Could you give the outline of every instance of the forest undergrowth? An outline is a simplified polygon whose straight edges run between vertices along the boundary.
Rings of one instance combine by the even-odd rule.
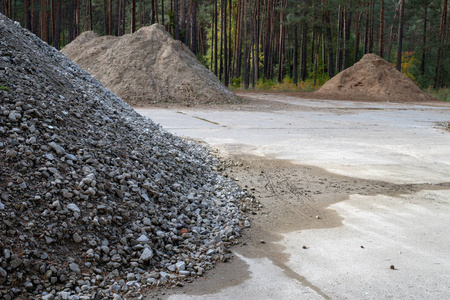
[[[427,89],[425,89],[425,91],[435,97],[444,101],[450,102],[450,88],[445,88],[435,89],[431,87]]]
[[[324,83],[328,81],[328,76],[324,76],[317,79],[315,87],[314,84],[314,79],[308,79],[304,81],[294,84],[292,78],[286,76],[281,83],[276,80],[259,79],[255,86],[251,86],[246,90],[244,86],[239,80],[234,80],[232,84],[228,88],[232,91],[252,91],[289,92],[313,92],[319,89]],[[443,101],[450,102],[450,88],[434,88],[431,86],[422,90],[424,90],[427,93]]]
[[[301,81],[296,84],[294,83],[292,77],[286,76],[280,84],[277,80],[273,80],[261,78],[256,82],[254,86],[250,85],[248,89],[246,89],[240,80],[235,79],[232,83],[228,88],[233,91],[239,91],[248,90],[261,91],[284,92],[312,92],[318,90],[328,79],[327,75],[316,79],[316,84],[314,84],[314,79],[310,78],[306,79],[305,81]]]

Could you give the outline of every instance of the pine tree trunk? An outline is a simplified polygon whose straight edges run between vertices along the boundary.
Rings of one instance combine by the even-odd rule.
[[[49,42],[48,31],[48,21],[47,4],[47,0],[42,0],[42,10],[41,8],[42,15],[41,28],[41,32],[42,40],[48,43]]]
[[[252,26],[252,66],[252,87],[254,88],[256,84],[258,77],[258,12],[259,0],[256,0],[255,4],[254,2],[253,12],[252,17],[253,15]]]
[[[270,76],[269,75],[269,67],[270,49],[271,41],[270,43],[271,37],[271,1],[273,0],[268,0],[267,2],[265,15],[266,19],[265,24],[266,24],[265,35],[264,57],[264,63],[263,61],[264,69],[264,75],[267,80]]]
[[[310,62],[311,66],[310,70],[313,71],[314,66],[314,62],[315,46],[316,43],[315,43],[317,36],[316,38],[317,33],[315,29],[314,30],[315,26],[312,27],[311,42],[311,47],[310,58],[311,56]],[[315,21],[314,22],[315,24]]]
[[[154,9],[155,7],[155,1],[157,0],[151,0],[152,13],[151,18],[151,24],[154,24],[156,21],[156,10]]]
[[[256,0],[256,6],[255,21],[255,25],[254,29],[255,33],[255,51],[254,55],[255,59],[254,62],[254,73],[256,83],[258,81],[260,76],[259,70],[260,56],[259,58],[260,52],[259,48],[260,42],[259,44],[260,38],[260,0]]]
[[[140,0],[142,1],[142,22],[144,27],[147,24],[146,19],[146,9],[145,2],[144,0]]]
[[[353,15],[351,11],[350,12],[346,12],[344,18],[344,52],[343,65],[343,69],[345,69],[349,67],[349,50],[350,44],[349,46],[350,41],[351,29],[351,23],[352,17]]]
[[[25,28],[31,31],[31,19],[30,2],[32,0],[25,0],[24,3],[25,22]]]
[[[314,82],[313,86],[315,87],[317,82],[318,64],[319,56],[319,49],[320,37],[320,33],[318,38],[316,50],[314,64]]]
[[[423,26],[422,45],[422,56],[420,68],[420,74],[424,76],[425,70],[426,50],[427,48],[426,44],[427,40],[427,28],[428,8],[428,3],[425,3],[424,6],[424,15]]]
[[[369,47],[369,53],[373,53],[374,35],[374,4],[375,0],[372,0],[370,3],[370,22]]]
[[[398,43],[397,56],[396,69],[399,71],[401,71],[402,58],[402,53],[403,33],[403,26],[404,10],[405,0],[401,0],[400,5],[399,23],[398,36]]]
[[[249,68],[249,83],[251,82],[253,88],[255,86],[254,77],[254,67],[253,69],[254,63],[254,56],[253,58],[254,49],[254,1],[251,1],[249,5],[248,9],[250,13],[249,20],[249,60],[248,64]]]
[[[270,40],[269,51],[268,68],[269,76],[268,78],[272,80],[274,77],[274,64],[275,60],[276,42],[276,32],[278,32],[276,29],[275,23],[276,15],[276,1],[272,0],[271,2],[271,6],[270,10],[271,14],[270,23]]]
[[[57,43],[58,49],[60,49],[62,45],[63,43],[64,45],[64,40],[63,38],[61,42],[61,28],[63,23],[62,21],[63,15],[62,4],[62,0],[57,0],[56,5],[57,14],[56,23],[55,33],[56,37],[55,40]]]
[[[184,33],[186,29],[186,0],[181,0],[181,25],[180,23],[181,29]],[[214,0],[215,2],[218,0]],[[218,5],[216,4],[215,4],[216,6]]]
[[[380,57],[384,57],[384,0],[380,0],[380,27],[379,36],[380,34],[379,41],[379,55]]]
[[[395,22],[393,22],[391,25],[389,37],[388,49],[387,54],[386,61],[390,62],[391,61],[390,57],[391,59],[392,46],[394,38],[394,26]],[[394,20],[393,21],[398,17],[399,11],[397,7],[396,8],[394,16]]]
[[[220,6],[220,40],[219,59],[219,80],[222,81],[223,69],[223,0],[219,0]]]
[[[222,0],[222,4],[223,14],[222,13],[223,19],[223,29],[222,27],[223,33],[223,37],[224,47],[223,52],[224,50],[224,84],[227,88],[228,86],[228,79],[229,81],[228,74],[228,46],[227,25],[227,0]]]
[[[242,1],[238,0],[237,3],[237,7],[235,27],[235,40],[234,45],[233,66],[233,77],[237,78],[240,77],[241,58],[242,48],[242,8],[241,10],[242,5]]]
[[[228,5],[229,12],[228,17],[228,66],[227,66],[229,82],[231,82],[232,78],[232,57],[233,52],[232,41],[232,0],[229,0]]]
[[[191,26],[190,31],[190,39],[191,51],[195,54],[197,54],[197,5],[196,1],[192,0],[191,1],[191,10],[190,21],[191,19],[190,26]]]
[[[342,51],[341,46],[342,42],[341,42],[343,34],[343,10],[341,6],[339,6],[338,13],[338,31],[336,37],[336,71],[338,74],[341,70],[342,64]]]
[[[50,24],[51,34],[49,34],[49,41],[50,39],[53,46],[54,44],[54,38],[53,40],[55,33],[55,0],[50,0]]]
[[[108,33],[108,19],[107,4],[107,0],[103,0],[103,19],[104,25],[103,27],[104,31],[104,35],[107,35]],[[71,34],[69,32],[69,40],[72,39],[70,38]],[[72,4],[73,1],[74,0],[70,0]]]
[[[179,20],[179,0],[174,0],[174,21],[175,35],[175,39],[178,40],[180,39]]]
[[[329,78],[332,78],[334,75],[334,64],[332,44],[331,24],[330,20],[329,11],[325,11],[327,12],[324,12],[324,21],[326,28],[326,37],[328,45],[328,59],[327,57],[328,62],[327,65],[328,65],[327,69]]]
[[[123,0],[117,0],[118,10],[117,30],[117,36],[123,35],[122,34],[122,4]]]
[[[136,30],[136,0],[132,0],[131,11],[131,33],[134,33]]]
[[[284,64],[283,57],[284,52],[285,32],[285,27],[283,24],[285,15],[283,11],[280,11],[280,23],[279,28],[280,26],[279,37],[279,42],[278,47],[279,45],[278,52],[278,82],[281,83],[283,79]],[[281,8],[285,8],[286,4],[287,4],[287,0],[281,0]]]
[[[74,0],[70,0],[69,2],[68,21],[68,43],[69,43],[74,39],[73,35],[74,17],[74,13],[73,15],[74,9]]]
[[[298,28],[297,23],[294,28],[294,43],[293,62],[293,84],[297,85],[298,83],[298,49],[299,45],[298,44]]]
[[[114,0],[109,0],[109,9],[108,26],[109,24],[108,29],[108,35],[112,35],[113,21],[112,14],[113,8],[112,1]]]
[[[161,0],[161,22],[163,23],[160,23],[164,26],[165,25],[165,21],[164,14],[165,14],[164,7],[164,0]]]
[[[323,73],[328,72],[327,67],[326,61],[325,48],[325,36],[322,32],[321,34],[321,39],[322,49],[321,47],[322,61]]]
[[[31,0],[30,7],[30,31],[34,33],[36,32],[36,27],[35,10],[35,6],[32,0]]]
[[[61,0],[55,0],[54,5],[55,5],[54,10],[55,8],[54,15],[54,23],[55,21],[54,27],[52,40],[53,42],[53,46],[57,49],[61,48],[60,47],[60,20]]]
[[[213,72],[214,72],[214,51],[215,35],[216,33],[214,29],[214,3],[213,6],[211,26],[211,41],[210,50],[211,48],[210,55],[210,71]]]
[[[302,81],[305,81],[307,76],[307,38],[308,27],[306,22],[304,22],[302,26],[302,33],[301,52],[300,71],[300,76]]]
[[[139,23],[138,21],[138,26],[140,29],[143,25],[143,13],[142,15],[143,3],[145,1],[141,0],[138,0],[139,10],[138,17]]]
[[[125,1],[127,0],[122,0],[122,35],[125,34],[126,26],[126,5]]]
[[[448,53],[447,36],[448,27],[447,24],[447,0],[443,0],[441,16],[440,27],[440,39],[438,47],[437,59],[435,73],[434,88],[440,88],[444,87],[444,80],[446,71],[443,63],[442,62],[443,58],[445,60],[446,56],[445,53]]]
[[[80,31],[80,0],[76,0],[75,3],[75,21],[74,36],[75,38],[79,35]]]
[[[249,84],[249,64],[248,60],[249,56],[249,49],[247,38],[248,25],[247,18],[247,0],[243,0],[243,7],[244,5],[243,11],[244,19],[243,17],[244,23],[244,35],[243,39],[244,47],[244,67],[243,65],[244,73],[244,88],[248,90]]]
[[[214,0],[214,9],[215,27],[214,31],[215,31],[214,54],[215,58],[214,59],[214,73],[217,77],[218,75],[218,14],[217,1],[219,0]]]
[[[115,3],[115,15],[114,28],[114,32],[115,36],[119,36],[120,17],[119,13],[120,9],[120,0],[116,0]],[[92,0],[88,0],[90,1],[90,5],[92,5]],[[91,22],[91,26],[93,26],[92,21]],[[93,30],[92,27],[91,30]]]
[[[191,25],[190,21],[191,22],[190,18],[191,16],[191,11],[192,7],[193,6],[189,5],[189,12],[186,8],[186,13],[185,30],[185,34],[184,41],[185,45],[189,47],[189,43],[191,34],[190,31]]]
[[[365,24],[364,41],[364,49],[363,53],[364,55],[368,53],[368,49],[369,41],[368,43],[369,35],[369,24],[370,18],[369,9],[365,15],[366,21],[365,19]]]
[[[46,0],[41,0],[40,22],[40,38],[44,41],[48,42],[48,37],[47,32],[48,34],[47,27],[48,29],[47,22],[47,11]]]
[[[4,12],[3,13],[6,17],[11,18],[11,16],[9,11],[10,3],[9,5],[9,0],[4,0],[3,3],[3,9],[0,9],[0,12]]]
[[[153,5],[154,3],[154,9],[153,7],[155,14],[155,22],[158,23],[159,23],[158,7],[158,3],[157,0],[154,0]]]

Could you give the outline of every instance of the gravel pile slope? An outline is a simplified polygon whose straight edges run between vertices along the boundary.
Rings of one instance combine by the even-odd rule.
[[[103,299],[138,298],[140,288],[161,284],[183,284],[184,280],[201,275],[218,260],[227,260],[229,253],[226,248],[233,243],[247,221],[240,215],[238,206],[244,194],[235,183],[222,177],[216,170],[217,162],[204,148],[171,135],[149,120],[142,117],[90,75],[53,48],[0,14],[0,283],[0,299],[15,299],[20,296],[48,299]]]
[[[424,92],[410,79],[404,75],[382,58],[374,54],[366,54],[359,62],[341,72],[324,84],[315,94],[316,96],[327,97],[332,99],[365,100],[406,102],[427,101],[438,101],[440,100]]]
[[[208,70],[199,62],[194,54],[182,43],[173,39],[159,23],[140,29],[136,32],[118,37],[112,36],[106,36],[100,37],[92,32],[85,32],[61,50],[66,55],[72,60],[100,80],[105,86],[131,105],[147,105],[162,102],[190,105],[201,104],[223,104],[236,103],[240,100],[222,85],[215,75]]]

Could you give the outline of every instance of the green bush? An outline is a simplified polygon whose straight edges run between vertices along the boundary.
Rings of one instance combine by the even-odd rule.
[[[450,88],[446,88],[436,89],[435,89],[430,88],[426,89],[426,92],[441,100],[450,102]]]

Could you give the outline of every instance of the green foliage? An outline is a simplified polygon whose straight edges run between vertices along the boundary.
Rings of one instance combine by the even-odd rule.
[[[267,28],[275,28],[275,44],[272,45],[269,66],[271,76],[276,79],[278,75],[278,64],[283,64],[283,75],[288,74],[281,84],[274,80],[258,79],[256,89],[269,90],[311,90],[320,86],[328,80],[326,73],[328,41],[323,35],[327,33],[327,22],[323,22],[325,14],[329,16],[333,54],[333,60],[331,64],[335,66],[337,43],[343,48],[343,36],[338,37],[338,24],[339,10],[345,7],[345,12],[352,15],[351,29],[347,47],[349,51],[349,66],[353,65],[356,17],[360,18],[359,31],[360,39],[357,59],[362,57],[364,45],[365,21],[366,17],[374,13],[374,35],[373,52],[379,54],[378,38],[380,3],[375,0],[373,11],[368,2],[346,2],[331,0],[322,3],[309,0],[303,1],[287,0],[287,6],[282,9],[280,1],[274,1],[275,11],[272,19],[267,19],[264,1],[248,1],[248,11],[244,21],[247,25],[247,38],[250,43],[250,34],[256,19],[260,20],[259,59],[259,75],[264,76],[264,54]],[[442,9],[442,1],[418,0],[410,0],[405,9],[405,22],[403,46],[403,72],[423,89],[434,85],[438,50],[442,45],[439,26]],[[214,64],[213,32],[214,1],[195,1],[198,5],[197,18],[197,25],[200,31],[198,44],[205,47],[198,47],[197,58],[210,70]],[[104,34],[104,0],[80,0],[78,4],[79,12],[78,28],[80,33],[90,29],[89,5],[92,4],[93,30],[100,35]],[[396,34],[399,19],[394,17],[397,1],[385,1],[384,23],[384,58],[387,59],[387,49],[391,48],[390,62],[395,62],[397,38],[389,45],[389,31],[392,26]],[[306,82],[300,82],[297,86],[292,83],[293,70],[292,66],[294,50],[298,51],[298,69],[300,69],[302,32],[303,28],[307,29],[306,42],[307,67],[308,72]],[[231,26],[226,29],[231,38],[232,55],[228,59],[235,64],[235,45],[241,33],[236,32],[236,24],[239,18],[237,5],[239,0],[226,1],[227,15],[231,20]],[[145,0],[136,2],[136,23],[137,27],[150,25],[152,10],[152,1]],[[61,24],[60,47],[68,43],[69,14],[71,1],[60,1],[61,9]],[[448,88],[450,83],[450,55],[445,44],[439,63],[443,70],[442,81]],[[279,13],[285,14],[283,25],[286,33],[285,50],[282,62],[278,62],[279,26]],[[174,12],[170,0],[164,0],[166,28],[170,33],[174,35]],[[25,27],[24,0],[14,0],[15,18]],[[130,33],[131,1],[125,1],[125,23],[120,22],[126,33]],[[33,26],[39,35],[39,13],[42,8],[39,2],[30,1],[36,22]],[[313,87],[314,75],[314,61],[310,57],[319,44],[319,55],[317,79],[317,87]],[[424,5],[427,5],[428,28],[426,32],[426,43],[422,43],[424,12]],[[223,59],[220,55],[221,10],[219,1],[218,10],[218,60]],[[230,87],[241,88],[243,78],[230,78]],[[184,1],[186,8],[186,23],[190,22],[190,7],[192,1]],[[184,26],[180,24],[180,40],[184,41],[187,34]],[[256,3],[261,4],[259,19],[254,17]],[[420,70],[423,52],[426,53],[425,70]],[[116,21],[115,11],[117,2],[112,1],[113,17],[114,25]],[[250,51],[250,75],[251,77],[254,52]],[[161,21],[161,1],[157,0],[159,21]],[[266,27],[267,22],[274,22],[273,26]],[[239,74],[243,74],[243,62]],[[0,13],[5,8],[0,4]],[[181,7],[178,15],[181,22]],[[313,31],[315,42],[312,46]],[[50,5],[46,8],[50,14]],[[297,34],[297,45],[294,44]],[[231,2],[233,8],[227,6]],[[226,25],[230,25],[228,17]],[[316,39],[320,38],[318,45]],[[198,55],[201,50],[202,57]]]
[[[418,67],[420,62],[414,58],[414,52],[403,52],[402,55],[403,56],[402,61],[402,72],[409,78],[416,82],[419,74]]]
[[[444,101],[450,102],[450,88],[435,89],[429,88],[425,90],[427,91],[426,92],[434,96],[435,97]]]
[[[232,78],[231,81],[231,88],[236,89],[240,88],[241,82],[241,78]]]
[[[293,79],[289,76],[285,76],[282,82],[278,83],[276,79],[268,79],[260,78],[255,85],[254,90],[259,91],[285,92],[311,92],[317,90],[327,80],[327,76],[322,76],[317,78],[317,84],[314,88],[314,80],[310,78],[297,84],[297,85],[293,83]],[[230,86],[231,89],[242,90],[243,88],[242,82],[242,78],[234,78]]]
[[[204,65],[207,69],[208,67],[208,57],[205,55],[200,54],[202,53],[197,53],[197,55],[196,56],[200,63]]]
[[[270,90],[272,89],[278,84],[276,80],[272,80],[268,79],[260,78],[257,83],[255,87],[255,89],[260,90]]]

